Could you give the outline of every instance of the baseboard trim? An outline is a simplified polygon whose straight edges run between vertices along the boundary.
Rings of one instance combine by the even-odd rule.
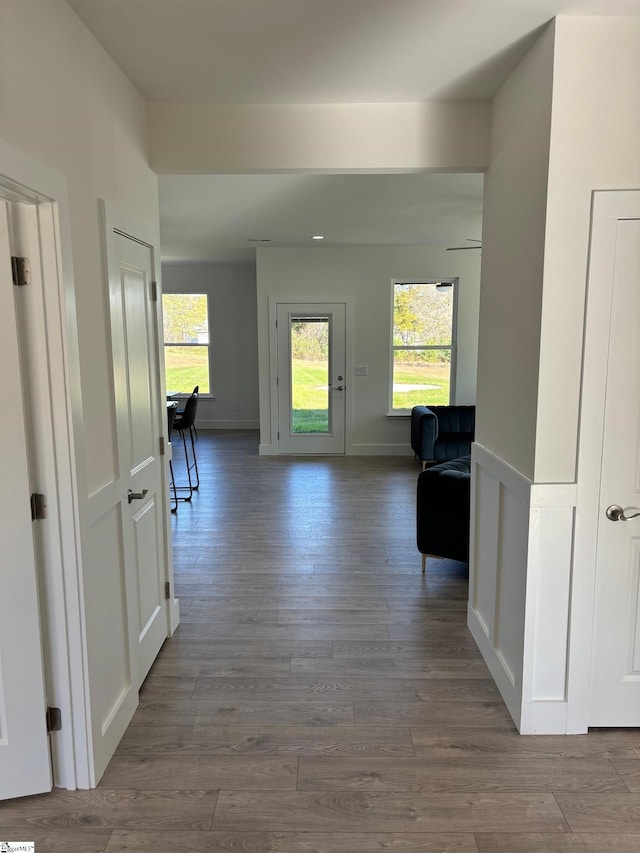
[[[208,420],[199,418],[196,425],[196,429],[209,430],[258,430],[260,425],[258,420],[248,419],[242,420],[222,419]]]
[[[169,601],[169,636],[172,636],[176,629],[180,623],[180,603],[179,598],[175,597]]]
[[[352,443],[347,449],[347,455],[380,456],[412,456],[413,452],[410,445],[404,443],[400,444],[396,444]]]

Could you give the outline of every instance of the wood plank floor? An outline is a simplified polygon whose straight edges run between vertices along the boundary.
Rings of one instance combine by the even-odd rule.
[[[637,731],[605,730],[569,737],[519,737],[465,625],[467,586],[464,565],[429,559],[424,577],[414,542],[416,465],[411,458],[259,458],[256,433],[202,433],[198,443],[201,491],[173,517],[176,588],[181,600],[181,626],[165,645],[143,687],[139,709],[96,791],[55,793],[0,804],[0,838],[36,840],[36,852],[135,853],[170,850],[174,853],[435,853],[595,853],[640,851],[640,736]]]

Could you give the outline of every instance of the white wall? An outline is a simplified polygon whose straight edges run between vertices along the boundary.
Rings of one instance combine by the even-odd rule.
[[[110,371],[108,307],[105,297],[97,200],[101,196],[137,217],[158,225],[157,178],[148,166],[148,133],[145,102],[63,0],[32,0],[0,3],[0,137],[67,178],[69,191],[85,425],[87,437],[86,460],[87,475],[86,490],[89,495],[110,480],[114,467],[114,426],[110,409]],[[29,61],[24,60],[28,44]]]
[[[477,419],[476,440],[527,477],[532,478],[534,468],[541,312],[553,69],[554,31],[552,24],[531,49],[499,91],[494,101],[491,147],[491,165],[485,176],[483,224],[482,291],[480,309],[480,339],[478,357]]]
[[[640,188],[640,18],[559,17],[556,22],[556,37],[546,230],[536,445],[535,476],[536,482],[571,482],[575,480],[585,298],[592,191]]]
[[[476,171],[488,166],[490,118],[489,101],[449,102],[438,101],[425,103],[214,105],[159,103],[150,104],[152,140],[152,165],[159,174],[195,174],[274,170],[320,170],[337,171],[441,169]]]
[[[164,263],[162,269],[163,293],[207,293],[209,297],[211,374],[213,399],[201,395],[198,407],[197,426],[206,429],[255,429],[259,428],[256,286],[256,271],[254,266],[238,266],[201,263]]]
[[[101,196],[133,218],[147,222],[153,230],[158,231],[157,178],[148,165],[148,132],[145,102],[63,0],[34,0],[0,3],[0,138],[65,180],[68,188],[81,391],[73,400],[83,575],[81,579],[86,615],[86,665],[93,743],[96,755],[112,734],[110,724],[132,680],[127,661],[104,655],[112,646],[113,626],[126,622],[119,562],[112,552],[118,546],[109,538],[110,560],[101,544],[97,510],[91,498],[114,481],[117,472],[116,443],[107,295],[103,254],[104,238],[98,216],[98,200]],[[100,777],[105,760],[104,749],[95,769]],[[109,660],[109,678],[105,678],[102,663]],[[105,600],[117,602],[113,611],[104,606]]]
[[[293,302],[302,297],[325,301],[340,297],[348,299],[348,337],[351,333],[352,364],[347,366],[349,394],[347,398],[347,453],[374,454],[410,453],[408,418],[388,418],[390,362],[391,280],[405,277],[436,279],[459,276],[458,311],[458,363],[456,403],[475,403],[475,394],[480,252],[448,252],[441,248],[394,246],[363,247],[290,249],[262,248],[257,249],[261,452],[273,452],[269,358],[269,297],[281,297]],[[367,365],[368,377],[352,376],[353,365]]]

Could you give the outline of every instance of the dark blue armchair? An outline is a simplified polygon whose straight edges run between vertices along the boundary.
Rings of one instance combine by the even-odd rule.
[[[439,463],[452,460],[470,454],[475,431],[475,406],[453,405],[449,406],[416,406],[411,411],[411,447],[425,469],[427,462]]]
[[[430,467],[418,474],[417,487],[417,547],[422,556],[422,571],[424,574],[427,555],[469,562],[470,518],[471,456],[465,456]]]

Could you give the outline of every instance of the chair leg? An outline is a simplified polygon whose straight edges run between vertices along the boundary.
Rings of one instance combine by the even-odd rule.
[[[175,481],[172,463],[173,462],[169,461],[170,477],[170,487],[173,492],[173,506],[171,506],[171,513],[177,513],[178,507],[178,500]]]
[[[198,490],[200,485],[199,478],[199,473],[198,469],[196,452],[195,447],[193,433],[195,431],[195,427],[190,427],[190,438],[192,450],[193,459],[193,463],[192,467],[195,469],[196,477],[196,482],[192,489]],[[196,439],[197,437],[197,431],[196,433]]]
[[[189,502],[191,501],[193,493],[193,483],[192,483],[190,470],[191,466],[189,462],[186,440],[183,430],[178,430],[182,439],[185,456],[185,461],[188,483],[186,486],[175,486],[176,492],[185,491],[189,492],[188,496],[176,498],[178,501]]]

